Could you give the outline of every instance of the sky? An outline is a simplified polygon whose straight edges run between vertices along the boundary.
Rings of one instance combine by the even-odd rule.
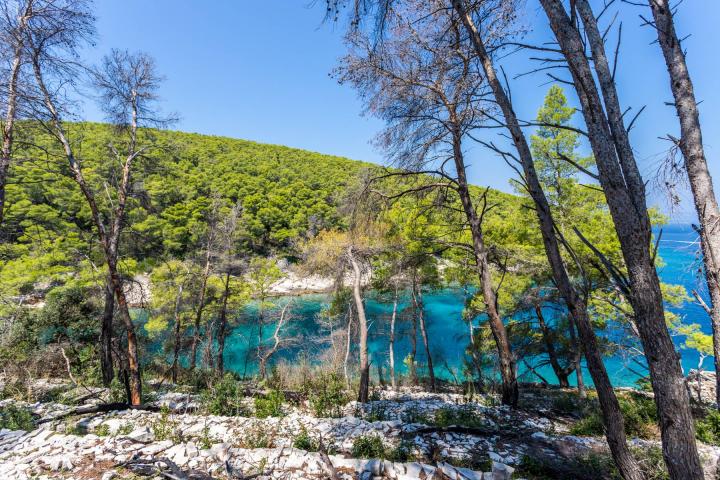
[[[240,0],[96,0],[98,42],[84,53],[89,62],[96,62],[113,47],[149,53],[156,59],[159,71],[167,78],[161,90],[164,108],[181,116],[174,129],[285,145],[377,163],[385,163],[382,153],[373,147],[372,138],[384,126],[380,120],[363,115],[363,106],[350,86],[341,85],[330,75],[344,51],[342,25],[324,22],[324,0],[264,0],[258,3]],[[650,16],[649,9],[617,3],[623,34],[617,78],[621,102],[635,111],[645,104],[646,108],[631,136],[639,165],[648,183],[649,202],[669,214],[672,222],[690,222],[694,217],[690,194],[682,191],[682,205],[672,210],[653,180],[658,165],[670,145],[659,138],[669,133],[678,136],[678,122],[673,108],[664,104],[672,100],[667,73],[653,29],[641,26],[639,15]],[[717,80],[720,76],[720,45],[716,31],[720,21],[720,0],[685,0],[676,18],[679,35],[693,34],[684,41],[688,64],[700,105],[706,151],[712,174],[720,191],[720,94]],[[514,78],[538,65],[528,58],[530,53],[520,53],[501,60],[510,82],[515,107],[521,119],[533,119],[549,86],[547,77],[540,73]],[[514,173],[499,158],[477,146],[468,146],[469,176],[473,183],[512,192],[509,179]],[[528,0],[521,17],[528,31],[524,42],[537,44],[551,40],[551,34],[536,0]],[[87,104],[83,115],[89,120],[104,120],[97,106]]]

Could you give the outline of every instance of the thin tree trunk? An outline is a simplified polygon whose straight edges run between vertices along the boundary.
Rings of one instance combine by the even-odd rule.
[[[599,178],[612,216],[629,276],[628,282],[620,287],[626,288],[647,360],[659,416],[664,456],[671,478],[701,480],[703,475],[695,441],[694,427],[683,376],[676,350],[665,324],[663,301],[658,276],[650,250],[651,232],[645,197],[645,188],[627,138],[614,84],[595,17],[585,0],[575,0],[591,47],[595,70],[591,69],[582,38],[560,0],[540,0],[567,62],[580,100],[599,174]],[[587,355],[587,341],[582,322],[578,322],[580,335]],[[597,75],[602,94],[598,90],[593,74]]]
[[[350,385],[350,380],[349,371],[348,371],[351,348],[352,329],[353,313],[352,304],[348,304],[348,316],[346,342],[345,355],[344,357],[343,368],[346,385],[346,387],[349,391]]]
[[[395,289],[393,303],[393,308],[390,322],[389,343],[388,349],[389,357],[389,365],[392,390],[397,390],[395,367],[394,352],[395,330],[398,301],[398,289],[396,285]]]
[[[585,302],[577,293],[572,286],[563,262],[554,229],[554,223],[549,205],[536,173],[531,152],[509,98],[497,76],[493,62],[471,17],[465,10],[462,0],[451,0],[472,40],[495,98],[503,113],[506,125],[511,135],[523,167],[523,171],[530,195],[534,203],[546,254],[553,274],[553,278],[561,293],[570,313],[576,321],[585,350],[588,365],[596,387],[605,425],[606,435],[614,460],[622,476],[627,480],[642,480],[643,476],[628,447],[624,427],[624,423],[619,404],[603,362],[592,326],[588,316]]]
[[[412,328],[411,331],[411,362],[409,366],[409,372],[411,380],[413,386],[418,386],[418,378],[416,368],[417,346],[417,307],[413,302]]]
[[[125,294],[122,280],[117,272],[115,264],[111,263],[109,266],[112,284],[115,294],[119,316],[125,326],[126,332],[128,352],[128,378],[130,393],[129,401],[132,406],[142,405],[142,384],[135,330],[129,311]]]
[[[417,285],[416,277],[414,276],[412,293],[413,297],[413,301],[416,306],[418,317],[418,321],[420,328],[421,336],[426,354],[428,371],[430,382],[430,387],[432,392],[435,392],[436,388],[435,376],[426,328],[424,312],[424,305],[422,299],[421,287]]]
[[[180,307],[183,290],[183,286],[182,282],[178,288],[173,314],[174,324],[174,346],[172,368],[171,366],[172,374],[172,383],[177,384],[178,372],[179,355],[181,344],[181,334]]]
[[[14,47],[13,52],[13,59],[10,68],[7,85],[6,110],[3,128],[2,151],[0,154],[0,227],[3,223],[5,208],[6,188],[10,165],[12,158],[14,126],[16,118],[18,90],[18,81],[21,69],[24,44],[25,31],[32,12],[33,1],[27,0],[24,11],[20,19],[18,30],[14,35],[17,43]]]
[[[291,304],[289,301],[283,308],[273,334],[273,344],[263,355],[260,359],[259,370],[261,379],[267,379],[267,364],[272,356],[276,353],[281,343],[280,332],[287,319],[287,311]]]
[[[101,353],[100,357],[101,365],[101,369],[103,380],[103,386],[109,387],[114,377],[112,350],[113,322],[115,302],[114,292],[111,280],[108,275],[105,286],[105,290],[104,309],[102,319],[100,342]]]
[[[586,398],[587,395],[583,377],[581,360],[582,358],[582,348],[578,341],[576,331],[575,319],[571,316],[569,318],[569,329],[571,344],[574,349],[574,361],[577,385],[578,395],[581,398]]]
[[[227,307],[230,290],[230,274],[228,271],[226,274],[222,301],[222,305],[219,318],[218,341],[217,365],[217,369],[220,376],[224,375],[224,352],[227,323]]]
[[[193,338],[191,346],[190,361],[189,370],[192,371],[196,368],[196,362],[197,350],[200,339],[200,328],[205,302],[207,286],[207,282],[210,274],[211,260],[210,246],[208,244],[208,249],[206,255],[206,260],[201,283],[200,296],[199,295],[198,306],[194,322],[194,327]]]
[[[570,372],[561,366],[559,362],[553,341],[550,328],[547,325],[540,305],[535,305],[535,310],[541,332],[551,366],[559,382],[559,385],[564,388],[568,388],[569,384],[568,377]]]
[[[353,296],[358,317],[359,330],[360,382],[358,397],[359,403],[367,403],[369,395],[369,367],[370,369],[368,354],[368,326],[361,291],[361,283],[362,279],[360,266],[353,251],[353,247],[351,245],[347,250],[348,259],[352,267],[354,273],[353,286]]]
[[[700,226],[699,230],[706,278],[711,302],[709,314],[712,322],[715,369],[720,373],[720,212],[704,150],[699,114],[693,85],[686,62],[685,55],[675,29],[673,15],[668,0],[649,0],[655,23],[655,29],[665,60],[670,79],[670,83],[680,124],[681,136],[678,146],[682,152]],[[716,375],[716,402],[720,409],[720,375]]]
[[[461,147],[461,134],[456,130],[453,134],[453,149],[458,185],[457,189],[470,229],[478,274],[484,303],[489,324],[497,347],[502,383],[502,403],[511,406],[517,405],[519,395],[515,363],[511,350],[507,332],[497,309],[497,296],[492,284],[492,276],[488,258],[488,252],[484,241],[480,219],[472,203],[466,176],[464,159]]]

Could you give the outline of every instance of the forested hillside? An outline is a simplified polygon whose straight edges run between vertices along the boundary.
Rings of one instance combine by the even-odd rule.
[[[344,222],[338,209],[349,184],[356,182],[358,173],[370,165],[358,161],[280,146],[268,145],[242,140],[170,131],[151,131],[153,146],[142,158],[134,178],[123,239],[121,256],[126,269],[149,268],[166,258],[183,258],[196,253],[214,197],[226,205],[241,204],[247,254],[259,255],[293,255],[299,243],[323,229],[342,228]],[[97,251],[89,208],[47,136],[33,129],[34,134],[23,139],[22,159],[12,170],[8,189],[5,233],[7,237],[0,247],[2,284],[5,291],[28,292],[35,282],[59,281],[77,272],[78,264],[91,268],[91,262],[102,263]],[[108,159],[109,145],[117,139],[110,125],[78,122],[70,126],[69,131],[94,190],[105,193],[97,196],[107,209],[111,205],[106,186],[116,178],[118,166]]]

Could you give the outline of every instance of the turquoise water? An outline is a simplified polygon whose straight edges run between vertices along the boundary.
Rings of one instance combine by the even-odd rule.
[[[468,343],[468,328],[461,318],[464,301],[461,289],[447,289],[424,294],[425,312],[431,351],[437,375],[448,379],[461,373],[465,348]],[[285,331],[285,336],[294,338],[294,342],[284,347],[275,357],[293,361],[303,356],[316,361],[328,347],[328,327],[321,322],[319,315],[327,305],[329,297],[325,295],[305,295],[300,297],[276,299],[278,305],[292,300],[294,314]],[[664,282],[684,285],[688,290],[697,289],[706,297],[705,287],[698,274],[700,263],[696,234],[689,225],[669,225],[664,228],[659,253],[665,264],[658,270]],[[253,320],[257,312],[249,308],[241,316],[226,342],[225,361],[227,368],[242,375],[256,373],[255,356],[258,332]],[[377,365],[381,363],[387,379],[387,331],[392,305],[369,297],[366,306],[370,329],[370,347],[373,365],[372,374],[377,376]],[[407,308],[405,320],[400,319],[397,326],[395,353],[396,367],[401,371],[405,370],[402,361],[411,351],[411,325],[407,300],[399,306],[401,311]],[[636,374],[628,370],[619,358],[608,358],[607,365],[614,383],[618,385],[632,385],[637,378]],[[679,311],[688,323],[700,323],[706,332],[710,333],[709,320],[702,308],[695,304],[687,304]],[[680,349],[684,370],[697,367],[697,352]],[[426,360],[418,332],[417,362],[421,372]],[[555,378],[550,368],[540,371],[549,381]],[[269,338],[272,334],[273,325],[265,326],[264,337]],[[705,360],[704,368],[712,368],[712,358]],[[530,381],[538,380],[526,372],[523,379]],[[586,382],[590,382],[589,373],[585,373]],[[334,328],[344,328],[342,324]]]

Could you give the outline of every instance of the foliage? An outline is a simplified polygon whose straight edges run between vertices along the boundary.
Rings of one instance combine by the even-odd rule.
[[[704,417],[696,421],[695,426],[697,439],[707,444],[714,445],[720,445],[720,412],[715,409],[710,409]]]
[[[203,407],[208,413],[213,415],[236,416],[247,416],[247,409],[242,402],[242,389],[231,373],[226,373],[223,378],[217,381],[201,393],[201,403]]]
[[[433,418],[433,424],[439,427],[445,428],[454,425],[468,427],[481,427],[483,424],[480,419],[481,417],[474,408],[467,406],[460,406],[458,407],[443,407],[435,410]]]
[[[170,410],[166,405],[161,407],[160,417],[152,421],[150,426],[155,440],[160,441],[172,439],[176,443],[182,442],[182,435],[180,431],[178,422],[172,419]]]
[[[624,418],[626,434],[631,437],[648,438],[656,438],[658,433],[657,426],[658,419],[655,402],[650,398],[637,394],[618,395],[621,412]],[[578,435],[600,436],[604,434],[604,428],[601,413],[597,410],[594,411],[571,427],[571,434]]]
[[[381,437],[376,435],[362,435],[354,438],[351,450],[351,456],[354,458],[377,458],[382,459],[386,458],[386,447]]]
[[[30,410],[11,404],[7,404],[0,408],[0,429],[19,430],[31,431],[35,428],[33,415]]]
[[[297,436],[293,440],[293,447],[299,449],[304,450],[309,452],[313,452],[318,451],[319,447],[318,441],[309,436],[307,429],[306,430],[305,426],[301,426],[300,431]]]
[[[271,390],[268,394],[263,397],[255,398],[254,404],[255,406],[255,414],[258,418],[277,417],[283,416],[282,406],[285,399],[284,394],[278,390]]]
[[[334,373],[327,374],[323,373],[315,378],[307,381],[305,388],[312,411],[316,417],[340,417],[342,414],[342,407],[347,403],[348,399],[344,383],[338,374]]]

